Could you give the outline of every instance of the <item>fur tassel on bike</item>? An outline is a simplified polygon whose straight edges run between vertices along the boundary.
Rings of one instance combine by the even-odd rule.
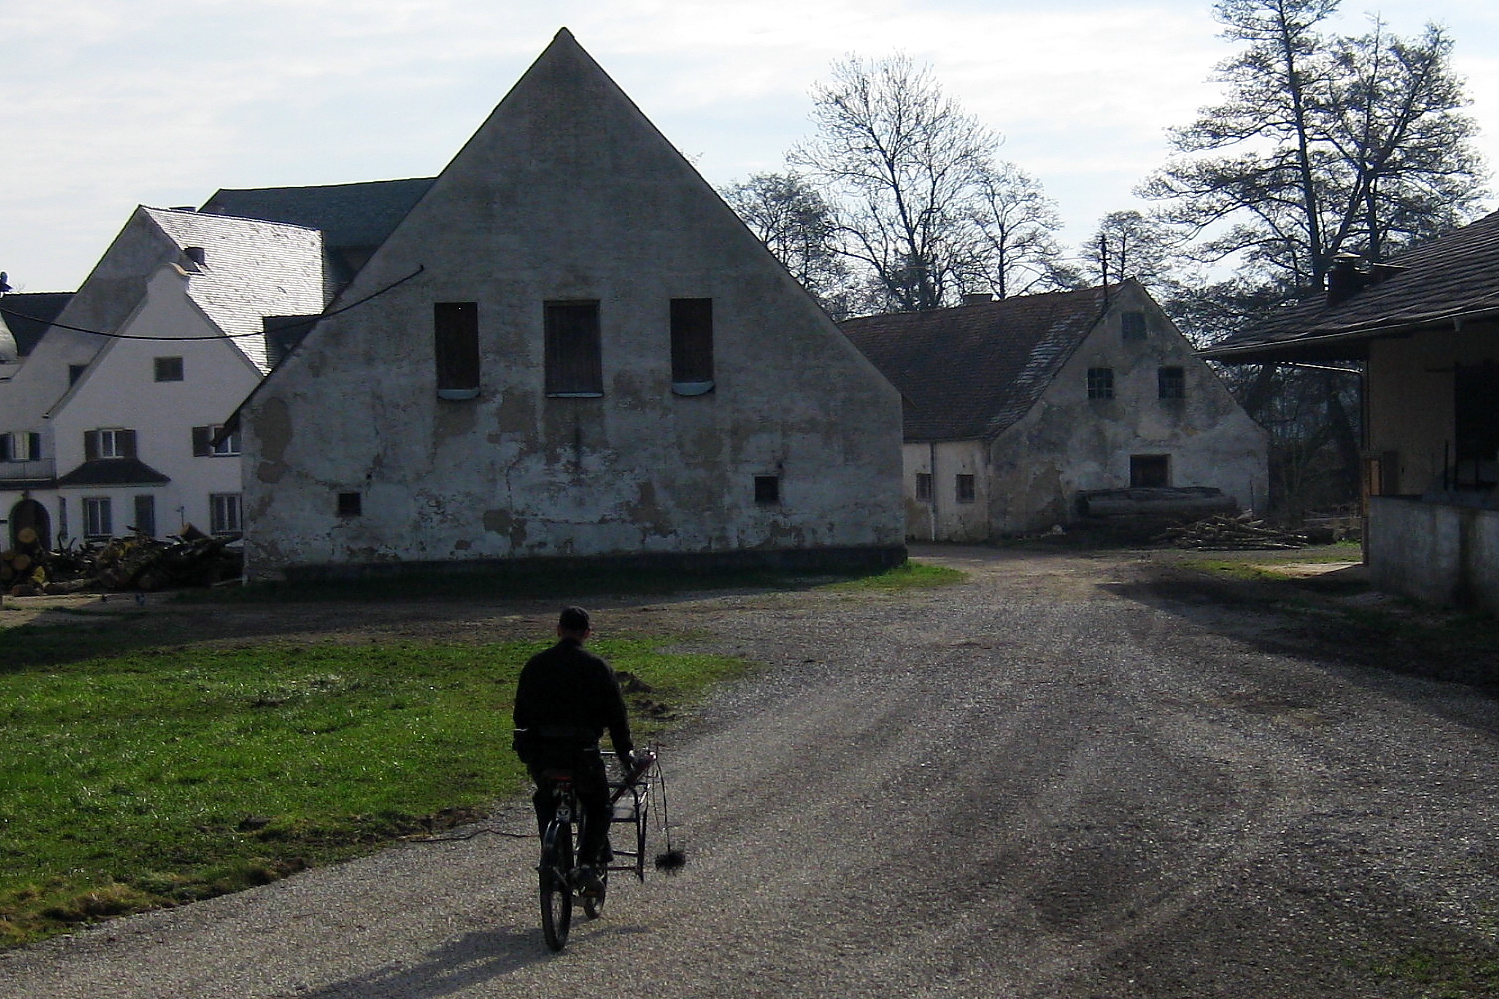
[[[655,865],[656,869],[668,874],[675,873],[686,865],[686,857],[683,851],[676,849],[670,849],[655,856]]]

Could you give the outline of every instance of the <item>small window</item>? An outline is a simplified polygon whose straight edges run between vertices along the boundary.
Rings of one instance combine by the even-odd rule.
[[[40,435],[33,432],[15,432],[0,435],[0,462],[23,462],[40,460]]]
[[[545,393],[551,397],[601,397],[603,389],[599,303],[595,301],[579,302],[545,302]]]
[[[1113,368],[1105,367],[1088,368],[1087,377],[1087,390],[1089,399],[1111,399],[1115,397]]]
[[[1123,339],[1128,340],[1144,340],[1147,336],[1147,326],[1145,313],[1141,311],[1126,311],[1121,314],[1121,323]]]
[[[182,381],[184,377],[184,369],[183,358],[179,356],[173,357],[154,357],[155,381],[160,382],[169,382]]]
[[[107,497],[85,497],[83,500],[85,537],[91,539],[102,539],[112,537],[113,533],[111,500]]]
[[[671,299],[670,307],[672,379],[673,392],[680,395],[703,395],[714,388],[713,329],[713,300],[709,298]]]
[[[1185,379],[1183,367],[1162,367],[1158,369],[1158,381],[1159,399],[1185,399]]]
[[[756,504],[763,505],[776,505],[780,503],[780,477],[776,475],[762,475],[754,477],[754,491]]]
[[[976,480],[974,474],[957,474],[955,478],[955,490],[957,503],[973,503],[976,499]]]
[[[242,502],[240,493],[210,494],[210,532],[215,535],[239,534],[242,530]]]
[[[438,398],[450,400],[464,400],[476,398],[480,391],[480,357],[478,339],[477,302],[441,302],[434,304],[434,341]]]
[[[192,445],[194,457],[223,457],[238,456],[240,452],[239,430],[226,433],[223,425],[209,425],[192,428]]]
[[[136,431],[129,429],[106,428],[85,432],[85,460],[127,458],[136,457]]]
[[[135,517],[131,527],[136,533],[146,537],[156,537],[155,496],[150,494],[139,494],[134,497]]]
[[[1151,488],[1166,487],[1170,485],[1169,456],[1163,455],[1131,455],[1130,460],[1130,483],[1132,488]]]
[[[933,476],[929,473],[916,473],[915,484],[916,500],[924,502],[931,502],[933,494]]]
[[[362,515],[362,494],[358,492],[342,492],[337,494],[337,514],[341,517],[357,517]]]

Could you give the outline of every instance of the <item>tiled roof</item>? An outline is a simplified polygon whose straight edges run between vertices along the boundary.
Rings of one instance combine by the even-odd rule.
[[[280,222],[321,231],[337,285],[345,284],[431,187],[434,177],[315,186],[218,190],[199,210],[203,213]]]
[[[320,236],[315,230],[265,221],[202,214],[188,210],[143,208],[144,212],[184,251],[183,265],[191,275],[188,294],[262,371],[268,370],[262,320],[267,315],[307,315],[319,313],[325,305]],[[195,269],[186,259],[187,247],[201,247],[204,252],[204,266]]]
[[[1334,305],[1327,304],[1325,294],[1276,310],[1243,332],[1203,352],[1204,357],[1237,360],[1353,359],[1365,356],[1369,339],[1425,326],[1450,324],[1457,318],[1499,313],[1499,215],[1499,211],[1392,259],[1388,276]]]
[[[986,438],[1000,434],[1027,412],[1071,354],[1095,326],[1106,308],[1105,288],[1034,295],[926,312],[890,314],[853,319],[840,324],[845,334],[902,393],[907,402],[905,439],[928,441]]]
[[[169,477],[145,464],[137,458],[106,458],[87,460],[70,472],[58,478],[57,486],[112,486],[164,484],[171,481]]]

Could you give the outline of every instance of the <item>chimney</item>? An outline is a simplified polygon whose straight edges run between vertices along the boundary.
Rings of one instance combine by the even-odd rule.
[[[985,292],[976,292],[962,294],[962,305],[966,306],[987,304],[993,301],[993,297],[991,293]]]
[[[1325,279],[1327,305],[1334,306],[1344,302],[1363,288],[1367,282],[1367,273],[1360,268],[1364,260],[1360,255],[1345,251],[1335,255]]]
[[[199,246],[189,246],[184,248],[184,252],[189,261],[193,264],[200,270],[206,266],[206,253],[204,248]]]

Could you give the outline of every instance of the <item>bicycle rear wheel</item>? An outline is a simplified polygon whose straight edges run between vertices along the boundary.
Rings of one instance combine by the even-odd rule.
[[[569,875],[573,867],[573,835],[570,823],[554,821],[543,836],[539,877],[539,896],[544,937],[549,948],[558,952],[565,947],[570,930],[573,902]]]

